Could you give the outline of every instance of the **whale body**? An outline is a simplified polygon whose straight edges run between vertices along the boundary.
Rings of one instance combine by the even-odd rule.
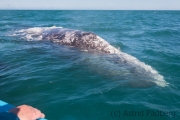
[[[18,35],[27,40],[49,40],[55,43],[58,43],[62,45],[71,46],[78,48],[80,50],[90,52],[94,52],[106,54],[108,55],[107,59],[113,63],[112,66],[114,65],[113,69],[117,68],[113,73],[120,77],[123,76],[126,78],[133,77],[131,78],[140,81],[135,83],[145,83],[142,85],[157,85],[163,87],[167,86],[168,84],[164,79],[164,77],[157,72],[159,71],[157,71],[150,66],[140,61],[136,58],[128,54],[123,52],[109,44],[109,43],[99,36],[92,32],[87,32],[79,30],[68,29],[59,27],[36,27],[34,28],[24,29],[17,31],[16,31],[14,35]],[[104,66],[105,73],[109,71],[105,71],[111,67],[109,66],[105,67],[106,65],[102,63],[99,62],[99,64],[93,63],[89,63],[92,65],[96,65],[94,66],[98,67],[102,70]],[[130,82],[131,85],[134,82]]]

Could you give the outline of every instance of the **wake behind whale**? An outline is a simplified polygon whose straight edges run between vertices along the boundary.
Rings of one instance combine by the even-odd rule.
[[[164,79],[162,75],[161,75],[154,69],[150,66],[140,61],[136,58],[130,55],[119,50],[111,45],[106,41],[102,38],[95,34],[91,32],[86,32],[78,30],[67,29],[59,27],[36,27],[34,28],[24,29],[17,31],[12,35],[17,36],[19,36],[24,39],[31,41],[32,40],[49,40],[55,43],[58,43],[62,45],[71,46],[75,47],[82,51],[92,52],[97,53],[101,53],[107,55],[105,58],[106,58],[106,63],[102,61],[103,62],[93,62],[90,59],[89,63],[90,65],[94,65],[98,68],[99,67],[100,69],[96,69],[98,73],[98,71],[103,71],[107,73],[108,74],[114,75],[118,77],[123,77],[123,79],[133,79],[137,81],[139,81],[139,85],[141,86],[141,84],[149,86],[150,85],[157,85],[163,87],[167,86],[168,84]],[[134,83],[132,80],[130,83]]]

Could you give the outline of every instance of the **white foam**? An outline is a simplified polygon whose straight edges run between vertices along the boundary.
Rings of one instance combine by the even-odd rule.
[[[51,30],[58,28],[63,28],[61,27],[51,26],[53,27],[36,27],[25,29],[20,30],[13,32],[15,33],[11,36],[18,36],[29,41],[33,41],[42,40],[44,34],[46,34]]]

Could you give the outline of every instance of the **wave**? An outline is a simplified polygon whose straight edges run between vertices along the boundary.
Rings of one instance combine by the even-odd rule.
[[[153,85],[157,85],[163,87],[167,86],[168,84],[164,79],[164,77],[157,72],[159,71],[157,71],[150,66],[140,61],[136,58],[128,54],[123,52],[109,44],[109,43],[99,36],[91,32],[84,32],[84,31],[68,29],[60,27],[52,26],[54,27],[37,27],[25,29],[22,29],[13,33],[12,36],[17,36],[28,41],[49,40],[55,43],[58,43],[62,45],[77,47],[79,50],[84,51],[96,53],[104,53],[108,56],[106,60],[111,62],[111,64],[107,64],[107,62],[105,62],[89,61],[91,65],[94,65],[97,69],[99,65],[99,68],[101,68],[96,70],[99,71],[103,71],[103,67],[104,68],[105,72],[110,73],[108,74],[115,75],[121,77],[123,76],[124,79],[133,79],[137,81],[136,83],[133,81],[128,82],[133,86],[141,86],[147,85],[145,86]],[[111,71],[113,70],[113,72],[111,72],[105,70],[111,69]]]

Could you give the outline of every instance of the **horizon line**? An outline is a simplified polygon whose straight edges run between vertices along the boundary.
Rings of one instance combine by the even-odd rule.
[[[2,9],[0,7],[0,10],[66,10],[72,11],[73,10],[75,11],[78,10],[76,11],[81,10],[89,11],[87,10],[94,11],[92,10],[101,11],[103,10],[104,11],[129,11],[127,10],[132,11],[180,11],[180,9],[22,9],[24,8],[18,9],[19,8],[15,9],[17,8],[9,9],[4,8]]]

